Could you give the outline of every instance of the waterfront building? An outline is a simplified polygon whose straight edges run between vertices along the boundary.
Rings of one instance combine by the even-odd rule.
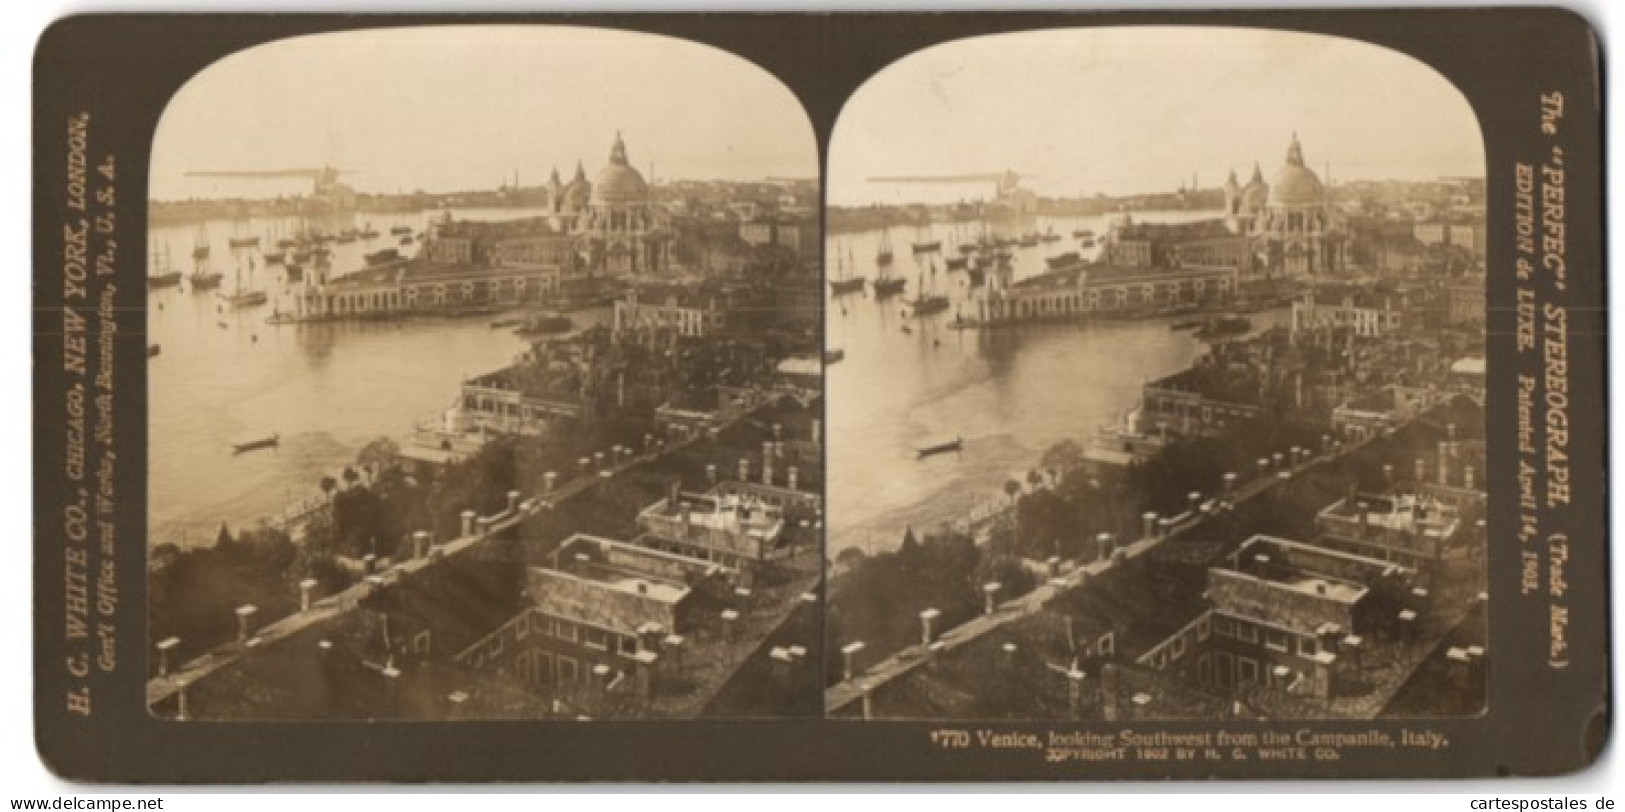
[[[1231,365],[1201,364],[1145,384],[1143,388],[1138,423],[1148,435],[1152,426],[1160,437],[1170,430],[1188,436],[1214,433],[1233,422],[1254,419],[1261,413],[1267,379],[1255,365]]]
[[[307,320],[360,319],[516,306],[545,301],[555,294],[560,284],[560,268],[555,265],[517,263],[500,265],[487,265],[464,262],[443,262],[421,259],[396,261],[330,279],[325,269],[309,268],[291,294],[293,312],[273,314],[273,319]]]
[[[1403,309],[1391,293],[1354,288],[1319,288],[1302,294],[1292,302],[1291,330],[1295,337],[1302,333],[1323,330],[1345,330],[1363,338],[1380,338],[1397,335],[1405,323]]]
[[[976,298],[974,320],[985,325],[1035,320],[1074,319],[1089,315],[1156,313],[1228,302],[1237,289],[1236,268],[1225,266],[1152,267],[1081,264],[1008,283],[992,283]]]
[[[695,338],[713,335],[727,325],[725,303],[721,292],[713,288],[678,285],[645,285],[632,287],[614,303],[613,330],[617,336],[630,331],[669,331],[681,336]]]

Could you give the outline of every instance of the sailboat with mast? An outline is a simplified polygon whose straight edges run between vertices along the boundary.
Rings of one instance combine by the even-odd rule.
[[[231,293],[221,291],[218,295],[228,305],[234,309],[256,306],[264,304],[269,300],[264,290],[246,289],[243,282],[243,267],[239,260],[236,270],[233,289]]]
[[[876,252],[875,261],[877,267],[884,267],[890,265],[893,260],[894,255],[890,237],[890,228],[883,230]]]
[[[880,265],[878,269],[878,274],[872,283],[876,298],[883,298],[892,296],[902,292],[906,285],[906,278],[901,276],[893,276],[889,273],[890,255],[890,247],[888,238],[883,235],[883,243],[887,258],[887,262]]]
[[[852,275],[849,265],[850,255],[850,248],[845,256],[841,255],[837,248],[837,277],[828,280],[833,294],[840,295],[861,291],[866,283],[865,277],[858,275]]]
[[[190,287],[194,292],[198,291],[218,288],[222,279],[222,274],[209,270],[210,247],[207,232],[204,226],[200,225],[197,234],[192,254],[194,261],[194,270],[189,279]]]
[[[152,290],[177,286],[181,282],[182,272],[170,268],[169,253],[169,248],[167,240],[161,251],[155,251],[151,253],[153,269],[148,275],[147,284],[148,289]]]
[[[921,273],[919,283],[920,294],[908,303],[911,314],[917,317],[931,314],[947,310],[950,306],[950,301],[947,296],[930,292],[927,288],[925,283],[926,275]],[[930,267],[934,276],[935,268],[934,263]]]

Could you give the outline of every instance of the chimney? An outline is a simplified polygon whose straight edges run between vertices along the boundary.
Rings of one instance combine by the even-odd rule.
[[[1263,477],[1267,475],[1270,463],[1269,459],[1265,457],[1260,457],[1256,462],[1259,476]]]
[[[414,558],[424,558],[428,553],[430,545],[430,537],[428,532],[420,530],[413,533],[413,542]]]
[[[1392,464],[1383,464],[1383,470],[1384,481],[1386,487],[1391,488],[1394,483],[1394,472]]]
[[[1426,463],[1425,459],[1421,457],[1416,457],[1414,466],[1415,479],[1418,485],[1425,481],[1426,475]]]
[[[471,510],[465,510],[460,513],[461,521],[461,537],[469,537],[475,532],[474,524],[476,517],[475,511]]]
[[[301,602],[301,612],[309,612],[312,604],[314,591],[318,585],[318,581],[314,579],[308,578],[300,581],[299,585]]]
[[[177,710],[176,721],[188,721],[187,693],[188,683],[185,679],[177,679],[175,682],[176,692]]]
[[[1113,541],[1112,534],[1105,532],[1097,533],[1096,539],[1097,547],[1097,560],[1104,561],[1109,559],[1113,550]]]
[[[158,676],[163,677],[169,674],[171,662],[171,653],[181,642],[178,637],[169,637],[155,645],[159,653]]]
[[[798,470],[796,466],[789,466],[787,469],[787,487],[791,490],[798,490]]]
[[[1438,443],[1438,464],[1437,479],[1439,485],[1448,485],[1448,477],[1449,443],[1442,441]]]
[[[772,427],[773,436],[775,441],[782,440],[782,424],[776,423]]]
[[[1370,526],[1369,523],[1370,507],[1368,503],[1362,500],[1358,502],[1356,508],[1358,512],[1360,534],[1361,538],[1365,538],[1369,533]]]
[[[1238,479],[1238,474],[1234,472],[1225,472],[1222,477],[1223,485],[1223,492],[1227,495],[1234,492],[1235,485]]]
[[[668,482],[666,498],[666,507],[668,511],[676,512],[679,504],[681,479],[674,478]]]
[[[843,681],[851,681],[855,673],[855,662],[857,655],[863,651],[866,644],[860,640],[844,645],[841,650],[843,658]]]
[[[646,433],[643,438],[645,452],[650,451],[653,447],[655,438],[652,433]]]
[[[745,458],[741,458],[738,463],[739,479],[742,482],[747,482],[749,478],[750,465],[749,460]]]
[[[933,621],[941,615],[940,611],[934,608],[929,608],[920,612],[919,615],[922,625],[922,645],[929,646],[933,641]]]
[[[591,470],[592,460],[590,457],[581,457],[578,461],[580,472],[584,474]]]
[[[1188,508],[1188,512],[1193,515],[1198,512],[1199,505],[1201,498],[1201,494],[1195,490],[1187,494]]]
[[[363,557],[363,569],[364,575],[372,576],[377,568],[378,555],[370,553]]]
[[[238,607],[235,611],[238,621],[238,644],[246,644],[250,636],[252,629],[253,616],[258,612],[257,607],[251,604],[246,604]]]
[[[480,536],[485,536],[490,533],[495,520],[491,517],[485,516],[481,516],[476,519],[476,533]]]
[[[819,444],[821,441],[821,421],[817,419],[811,420],[810,439],[813,444]]]
[[[551,494],[555,488],[557,480],[557,473],[553,471],[548,471],[544,473],[544,494]]]
[[[1157,535],[1157,527],[1158,513],[1149,511],[1142,514],[1142,538],[1155,538]]]
[[[720,614],[723,624],[723,637],[726,642],[733,642],[735,635],[735,626],[740,616],[739,611],[732,609],[725,609]]]
[[[996,595],[1003,586],[998,582],[989,582],[983,585],[982,590],[984,594],[984,604],[985,614],[990,615],[994,613],[995,609]]]
[[[516,490],[511,490],[506,494],[507,498],[507,513],[514,516],[518,511],[518,506],[521,495],[520,491]]]
[[[717,466],[714,464],[707,464],[706,469],[708,482],[713,485],[717,484],[718,478]]]
[[[1470,490],[1476,488],[1475,479],[1475,466],[1468,464],[1463,466],[1463,487]]]
[[[873,686],[866,682],[860,684],[862,712],[863,719],[871,721],[874,717],[874,713],[872,697]]]
[[[1085,673],[1075,668],[1067,672],[1069,705],[1074,714],[1081,713],[1085,708],[1086,703],[1085,696]]]

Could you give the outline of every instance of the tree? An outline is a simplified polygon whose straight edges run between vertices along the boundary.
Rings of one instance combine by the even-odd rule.
[[[337,480],[330,476],[323,476],[320,481],[320,488],[331,503],[335,489],[337,488]]]
[[[1010,500],[1012,505],[1015,504],[1017,495],[1020,493],[1022,486],[1017,480],[1012,478],[1006,481],[1003,487],[1004,492]]]

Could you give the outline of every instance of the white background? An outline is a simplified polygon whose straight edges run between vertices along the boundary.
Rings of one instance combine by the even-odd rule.
[[[10,395],[0,399],[0,518],[0,536],[8,550],[0,559],[0,649],[8,654],[0,668],[0,811],[14,798],[72,796],[164,797],[164,809],[215,809],[227,804],[245,810],[272,810],[310,801],[280,796],[317,791],[338,804],[366,803],[365,794],[390,792],[389,797],[376,799],[392,812],[439,809],[474,794],[481,809],[543,809],[552,801],[526,798],[521,793],[550,788],[517,786],[405,788],[391,792],[387,787],[171,788],[85,786],[62,782],[43,768],[33,748],[31,695],[31,478],[30,331],[30,159],[31,61],[36,38],[53,19],[75,13],[174,10],[182,7],[122,1],[70,4],[50,0],[37,6],[14,2],[4,9],[5,25],[0,28],[0,157],[6,167],[0,197],[0,251],[5,289],[0,301],[0,373]],[[1164,793],[1201,794],[1202,800],[1167,798],[1170,803],[1193,802],[1203,810],[1236,811],[1311,803],[1318,812],[1367,811],[1374,805],[1403,809],[1469,810],[1470,799],[1514,796],[1586,798],[1590,810],[1604,794],[1625,805],[1625,757],[1615,742],[1595,768],[1577,775],[1554,779],[1453,782],[1346,782],[1029,785],[1009,787],[953,787],[954,795],[943,800],[952,809],[1025,808],[1057,801],[979,799],[970,793],[1003,791],[1025,793],[1059,790],[1133,794]],[[684,811],[771,803],[772,809],[825,807],[830,801],[811,794],[859,790],[892,793],[937,789],[930,787],[853,787],[801,785],[788,787],[723,787],[729,798],[701,798],[708,788],[592,787],[593,792],[677,793],[677,797],[624,799]],[[747,2],[719,0],[706,4],[609,0],[524,4],[484,0],[481,10],[904,10],[996,8],[993,2]],[[1599,29],[1607,61],[1609,43],[1619,32],[1625,12],[1603,0],[1571,3]],[[454,5],[375,1],[345,4],[342,11],[429,11],[454,9]],[[267,1],[252,10],[321,11],[320,5]],[[242,3],[194,2],[183,7],[188,11],[248,10]],[[741,795],[766,789],[798,793],[801,797],[762,802]],[[1617,596],[1625,582],[1625,555],[1615,554],[1611,576]],[[1179,8],[1218,5],[1197,0],[1135,4]],[[1032,8],[1077,8],[1083,5],[1027,0],[1019,5]],[[1618,198],[1610,209],[1610,235],[1620,234]],[[1625,618],[1617,599],[1612,618],[1617,639]],[[1345,5],[1274,1],[1272,7]],[[1150,798],[1121,798],[1119,804],[1162,804]],[[1612,529],[1617,538],[1622,525],[1617,497]],[[1623,411],[1617,392],[1612,397],[1616,427]],[[600,805],[617,802],[603,798],[560,803]],[[1618,131],[1611,92],[1608,131]],[[1612,286],[1610,308],[1619,305],[1621,284]],[[1622,342],[1610,335],[1610,354],[1618,357]],[[1610,451],[1611,469],[1619,470],[1619,454]],[[1617,646],[1614,696],[1619,696]],[[1380,793],[1385,797],[1359,798],[1355,794]],[[1325,797],[1289,798],[1301,792]],[[1439,5],[1492,5],[1482,2]]]

